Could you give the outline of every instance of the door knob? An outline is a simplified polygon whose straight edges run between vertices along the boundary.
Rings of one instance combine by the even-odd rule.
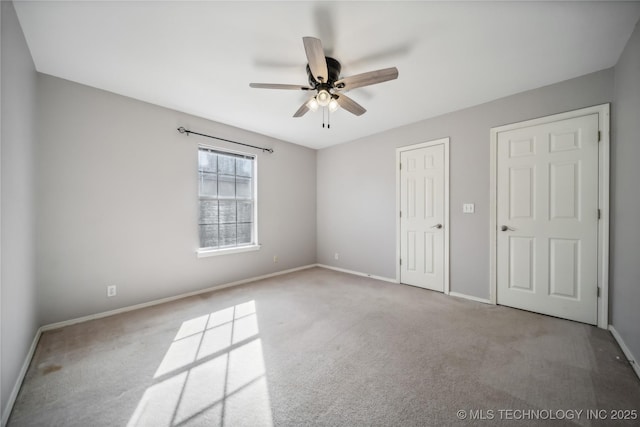
[[[437,224],[431,227],[432,228],[440,229],[444,226],[441,224]]]
[[[508,226],[504,225],[501,226],[501,231],[514,231],[516,230]]]

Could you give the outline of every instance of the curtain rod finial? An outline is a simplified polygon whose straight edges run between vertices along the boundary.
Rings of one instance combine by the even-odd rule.
[[[184,127],[180,127],[176,129],[181,133],[187,133],[188,136],[188,132]]]

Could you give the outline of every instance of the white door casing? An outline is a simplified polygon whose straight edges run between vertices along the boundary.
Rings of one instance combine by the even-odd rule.
[[[398,281],[403,283],[441,292],[448,293],[448,138],[432,142],[399,148],[397,152],[398,161],[399,201],[399,258]]]
[[[602,312],[604,295],[598,296],[598,288],[607,284],[602,270],[606,270],[606,260],[602,255],[607,252],[606,233],[603,229],[604,211],[608,214],[607,194],[603,187],[608,190],[608,180],[602,176],[605,172],[608,177],[608,121],[608,105],[492,129],[492,265],[492,302],[541,313],[606,327],[606,312]],[[606,131],[607,147],[597,141]]]

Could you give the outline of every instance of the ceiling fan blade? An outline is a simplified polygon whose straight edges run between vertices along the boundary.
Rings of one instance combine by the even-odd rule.
[[[293,117],[300,117],[307,113],[310,109],[308,106],[309,99],[294,113]]]
[[[336,94],[336,101],[338,102],[339,106],[357,116],[359,116],[365,113],[366,109],[348,97],[343,94]]]
[[[396,67],[383,69],[350,76],[336,81],[334,86],[339,89],[348,90],[356,88],[375,84],[395,79],[398,77],[398,71]]]
[[[328,80],[328,72],[326,60],[321,41],[319,39],[312,37],[303,37],[303,41],[306,54],[308,61],[309,67],[313,75],[315,80],[322,83],[326,83]]]
[[[272,89],[296,90],[312,90],[312,88],[306,86],[286,84],[279,84],[259,83],[250,83],[249,86],[253,88]]]

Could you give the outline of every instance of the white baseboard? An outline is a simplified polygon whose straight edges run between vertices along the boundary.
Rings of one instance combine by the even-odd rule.
[[[6,426],[25,376],[32,360],[40,337],[43,332],[96,319],[107,317],[122,313],[156,305],[184,298],[209,292],[223,289],[255,281],[286,274],[297,271],[315,267],[318,265],[312,264],[304,266],[241,280],[187,293],[130,306],[73,319],[42,326],[37,331],[13,389],[2,414],[2,427]]]
[[[6,426],[25,376],[32,360],[39,340],[42,332],[48,331],[79,323],[111,316],[122,313],[152,306],[192,296],[223,289],[259,280],[286,274],[297,271],[315,267],[318,265],[312,264],[277,272],[245,279],[208,288],[148,302],[125,307],[69,320],[50,324],[40,327],[37,331],[19,374],[18,378],[2,414],[2,427]]]
[[[609,325],[608,329],[612,334],[614,338],[617,342],[634,371],[640,380],[640,366],[638,366],[638,362],[622,338],[613,325]]]
[[[32,343],[21,368],[18,376],[3,412],[2,415],[1,425],[4,427],[7,425],[10,415],[27,372],[36,349],[42,332],[42,328],[39,328],[36,332]]]
[[[45,325],[41,328],[43,332],[79,323],[111,316],[122,313],[162,304],[180,299],[244,284],[297,271],[315,267],[315,264],[304,266],[253,277],[232,282],[178,295],[159,299],[143,303],[112,310],[55,323]]]
[[[317,267],[319,267],[332,270],[349,274],[355,275],[372,278],[378,280],[394,283],[398,283],[396,279],[388,278],[386,277],[373,275],[356,271],[340,268],[322,264],[316,264]]]
[[[466,299],[486,304],[492,304],[490,300],[477,297],[460,293],[451,291],[450,293],[449,291],[449,296],[452,296]]]
[[[360,276],[367,277],[379,280],[394,283],[400,283],[395,279],[373,275],[356,271],[340,268],[322,264],[317,264],[317,267],[319,267],[341,272]],[[490,300],[468,295],[455,292],[449,292],[447,295],[466,299],[486,304],[492,304]]]

